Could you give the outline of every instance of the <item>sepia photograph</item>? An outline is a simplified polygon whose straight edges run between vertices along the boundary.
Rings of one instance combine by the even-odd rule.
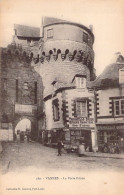
[[[122,195],[124,190],[123,184],[124,178],[124,35],[124,1],[106,0],[67,0],[60,1],[54,0],[30,0],[25,1],[11,0],[1,0],[0,3],[0,195],[83,195]]]

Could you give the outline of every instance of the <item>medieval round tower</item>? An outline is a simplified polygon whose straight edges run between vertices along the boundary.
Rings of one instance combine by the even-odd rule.
[[[76,74],[80,74],[84,75],[87,79],[87,81],[93,80],[94,78],[94,52],[93,50],[94,36],[91,29],[88,28],[83,25],[62,20],[58,19],[45,17],[43,21],[42,30],[42,37],[40,41],[39,50],[38,61],[37,59],[35,63],[37,64],[36,68],[38,68],[38,72],[39,72],[43,79],[44,89],[44,97],[48,96],[51,92],[52,88],[51,84],[55,79],[60,80],[67,83],[71,83],[73,78]]]

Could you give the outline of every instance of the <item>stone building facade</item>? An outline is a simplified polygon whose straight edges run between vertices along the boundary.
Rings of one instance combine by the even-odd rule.
[[[101,75],[94,81],[95,77],[94,60],[94,53],[93,49],[94,37],[91,26],[90,29],[83,25],[58,19],[45,17],[41,28],[31,27],[16,24],[14,27],[15,33],[13,37],[13,42],[6,48],[1,48],[0,71],[0,136],[1,140],[12,141],[16,126],[19,121],[25,118],[31,120],[31,135],[33,140],[39,138],[46,143],[57,143],[58,139],[62,139],[65,143],[76,146],[79,144],[80,138],[83,138],[86,146],[90,151],[95,151],[97,148],[97,140],[99,151],[105,145],[119,145],[120,150],[124,151],[124,93],[124,58],[121,54],[117,54],[116,59],[113,64],[109,65]]]
[[[31,135],[34,140],[38,137],[38,120],[40,123],[40,119],[43,108],[43,104],[42,102],[43,96],[42,79],[39,75],[33,68],[31,65],[32,58],[33,56],[31,54],[32,48],[29,44],[29,40],[33,42],[40,40],[40,29],[26,27],[26,26],[15,25],[15,34],[13,38],[13,42],[6,48],[1,48],[1,53],[0,68],[1,72],[0,87],[0,93],[1,91],[0,98],[0,136],[1,140],[8,141],[6,140],[12,141],[15,130],[17,123],[23,119],[29,119],[31,122]]]
[[[6,135],[6,139],[10,140],[8,130],[9,128],[12,136],[15,128],[15,127],[19,120],[26,118],[30,119],[32,124],[32,137],[41,137],[42,141],[52,142],[56,142],[59,138],[64,140],[67,143],[78,145],[80,137],[83,137],[87,146],[91,149],[96,148],[96,133],[94,109],[94,91],[89,89],[89,82],[95,79],[94,58],[93,44],[94,42],[94,36],[92,29],[80,24],[70,22],[58,19],[44,17],[41,29],[18,25],[14,25],[15,34],[13,37],[13,41],[6,49],[2,49],[1,60],[1,70],[2,74],[1,87],[1,132],[4,141],[5,131],[8,133],[8,138]]]
[[[111,152],[116,152],[118,146],[119,150],[124,151],[124,57],[119,53],[117,53],[114,62],[108,66],[107,67],[103,72],[93,83],[93,85],[96,90],[96,102],[97,108],[96,112],[97,116],[97,123],[96,123],[98,134],[98,142],[99,150],[105,151],[106,152],[111,149],[111,145],[115,146],[115,149],[113,146]]]
[[[63,140],[65,144],[70,144],[73,146],[78,146],[79,144],[80,138],[84,138],[85,145],[90,151],[94,149],[96,149],[97,144],[97,140],[95,124],[94,115],[94,95],[93,91],[89,91],[89,90],[86,85],[86,81],[82,86],[79,86],[75,81],[81,79],[85,80],[86,78],[82,75],[75,75],[74,81],[70,85],[61,81],[53,81],[53,95],[49,96],[44,99],[45,103],[46,125],[48,139],[47,141],[52,143],[56,143],[58,140],[58,138]]]

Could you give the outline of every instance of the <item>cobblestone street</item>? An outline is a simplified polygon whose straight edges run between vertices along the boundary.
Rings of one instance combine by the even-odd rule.
[[[4,149],[3,153],[1,157],[2,162],[2,166],[3,172],[19,171],[25,169],[32,167],[39,169],[43,169],[52,170],[56,169],[57,170],[76,170],[74,171],[83,170],[89,171],[94,170],[107,170],[112,171],[110,170],[119,171],[124,170],[124,159],[109,158],[99,157],[94,157],[88,156],[82,157],[78,157],[78,155],[73,153],[69,153],[69,154],[65,152],[61,156],[57,156],[57,149],[47,147],[35,142],[31,142],[27,143],[5,143],[4,145]]]
[[[52,148],[44,146],[42,144],[34,142],[24,143],[14,143],[3,143],[3,153],[1,154],[2,172],[1,179],[2,177],[2,183],[1,195],[10,195],[11,193],[14,195],[35,195],[52,195],[50,194],[56,195],[60,194],[61,195],[66,194],[71,195],[80,194],[80,192],[86,195],[92,194],[95,195],[102,194],[100,195],[108,194],[112,194],[111,192],[112,188],[117,195],[118,193],[118,188],[123,189],[123,182],[117,182],[119,181],[123,181],[124,162],[123,158],[110,157],[105,158],[104,153],[103,156],[98,156],[91,157],[89,152],[86,157],[78,157],[78,155],[73,153],[63,153],[62,156],[57,156],[57,149]],[[59,192],[61,188],[61,193]]]

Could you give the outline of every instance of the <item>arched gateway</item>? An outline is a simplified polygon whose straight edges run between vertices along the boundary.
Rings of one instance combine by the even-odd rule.
[[[38,121],[36,117],[32,116],[25,115],[23,116],[19,116],[14,120],[13,125],[13,130],[14,134],[18,135],[17,134],[18,130],[21,132],[22,131],[24,132],[28,130],[29,132],[30,130],[31,135],[31,139],[34,140],[36,140],[38,136]]]

